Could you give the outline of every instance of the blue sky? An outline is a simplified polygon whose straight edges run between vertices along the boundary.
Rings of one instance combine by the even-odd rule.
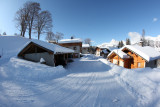
[[[78,38],[83,38],[81,39],[90,38],[96,42],[92,43],[95,45],[111,41],[111,39],[124,40],[129,37],[128,34],[130,32],[136,32],[141,33],[144,28],[146,32],[146,35],[150,35],[154,37],[160,34],[160,0],[31,0],[36,1],[40,3],[42,10],[48,10],[52,13],[53,21],[53,32],[60,32],[64,33],[64,38],[69,38],[73,35]],[[15,26],[15,22],[14,20],[15,14],[18,9],[23,6],[23,4],[28,0],[0,0],[0,33],[7,32],[8,35],[12,35],[19,32]],[[43,39],[44,35],[42,38]]]

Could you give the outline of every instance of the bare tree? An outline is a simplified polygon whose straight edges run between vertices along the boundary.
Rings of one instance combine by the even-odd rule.
[[[29,6],[25,5],[28,3],[24,4],[23,8],[20,8],[16,13],[15,20],[17,23],[16,22],[16,27],[20,30],[20,34],[23,38],[25,35],[25,34],[28,24],[28,19],[29,13],[30,11]]]
[[[42,11],[42,12],[38,14],[37,21],[36,19],[35,29],[38,34],[38,41],[40,39],[40,35],[43,33],[45,33],[49,31],[52,27],[52,20],[51,13],[48,11]]]
[[[90,38],[86,38],[84,41],[85,44],[87,44],[91,45],[91,39]]]
[[[155,47],[157,47],[158,49],[159,45],[159,41],[155,41]]]
[[[58,44],[58,40],[62,39],[64,35],[64,34],[60,32],[56,32],[55,37],[55,38]]]
[[[30,1],[25,3],[25,8],[28,9],[29,9],[29,11],[27,20],[29,35],[29,39],[31,39],[31,35],[33,26],[35,23],[36,19],[38,16],[39,11],[41,10],[40,5],[40,4],[36,2],[32,2]]]
[[[152,40],[148,40],[148,45],[152,47],[154,47],[154,41]]]
[[[46,40],[50,41],[55,40],[54,35],[55,34],[51,31],[47,32]]]
[[[143,28],[142,33],[141,39],[142,43],[142,46],[147,46],[147,44],[148,44],[146,39],[145,38],[145,30]]]

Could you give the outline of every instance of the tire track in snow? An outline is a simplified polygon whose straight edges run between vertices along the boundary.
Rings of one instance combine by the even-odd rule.
[[[80,97],[76,97],[78,98],[74,100],[74,101],[70,106],[70,107],[73,106],[77,106],[83,99],[84,98],[85,98],[87,94],[90,90],[90,89],[93,85],[97,76],[96,76],[94,72],[93,73],[94,75],[93,76],[90,80],[89,84],[91,84],[87,86],[89,87],[85,87],[87,88],[78,96]]]
[[[88,81],[90,85],[90,83],[91,83],[94,77],[94,74],[92,73],[90,78],[89,78],[86,80],[85,81],[82,77],[83,85],[82,82],[80,86],[78,83],[78,87],[76,89],[69,93],[67,95],[56,102],[49,105],[47,105],[47,107],[50,106],[62,104],[66,104],[64,103],[70,101],[74,101],[74,97],[77,97],[77,93],[80,91],[78,90],[84,88]],[[91,86],[87,86],[86,89],[90,87]],[[79,81],[79,80],[78,79],[78,81]],[[65,105],[65,106],[66,106],[67,105]]]
[[[9,96],[13,98],[13,97],[17,98],[22,99],[26,97],[30,97],[39,96],[44,94],[49,93],[55,90],[55,89],[59,89],[63,87],[61,86],[67,85],[68,82],[66,81],[68,81],[73,78],[74,78],[74,75],[77,75],[75,74],[70,74],[73,76],[66,77],[64,77],[66,78],[61,81],[60,79],[57,83],[57,81],[52,82],[52,84],[49,84],[52,86],[45,85],[48,86],[47,88],[44,89],[47,89],[49,87],[52,87],[50,89],[44,92],[34,94],[28,95],[28,93],[25,94],[27,95],[20,95],[22,94],[11,96]],[[23,88],[19,90],[15,90],[11,89],[11,87],[4,89],[12,92],[19,91],[19,92],[22,91],[30,91],[31,86],[30,88],[29,86],[26,90],[26,87],[24,90]],[[59,85],[55,85],[55,83],[57,84]],[[40,87],[39,87],[37,88],[42,88]],[[6,96],[8,96],[7,94]]]

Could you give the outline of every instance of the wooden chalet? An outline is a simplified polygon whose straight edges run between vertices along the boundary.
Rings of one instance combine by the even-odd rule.
[[[153,48],[148,46],[144,47],[139,46],[135,45],[136,46],[129,45],[127,45],[125,46],[120,49],[114,50],[108,55],[107,59],[111,62],[120,66],[131,69],[135,68],[139,68],[150,67],[152,68],[160,66],[160,53]]]
[[[69,55],[69,57],[75,58],[79,58],[80,57],[80,53],[82,53],[82,40],[78,38],[73,39],[75,38],[71,39],[66,39],[60,40],[58,44],[61,46],[74,50],[74,53]]]
[[[68,54],[73,53],[74,53],[74,50],[69,49],[55,44],[51,44],[46,42],[35,40],[31,40],[33,41],[28,42],[24,48],[18,53],[18,57],[31,61],[38,62],[40,62],[41,57],[42,58],[44,59],[46,64],[50,66],[65,65],[67,64],[68,56]]]

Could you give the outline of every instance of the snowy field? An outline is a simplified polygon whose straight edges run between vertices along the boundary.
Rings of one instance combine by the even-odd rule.
[[[151,68],[131,69],[133,70],[123,68],[115,65],[100,57],[97,57],[93,55],[86,55],[80,59],[76,59],[65,68],[61,66],[56,67],[52,67],[37,63],[32,62],[17,58],[17,54],[29,40],[25,38],[12,36],[0,36],[0,55],[3,55],[0,59],[0,107],[64,107],[160,107],[160,68],[156,68],[152,69]]]
[[[75,61],[69,64],[65,69],[61,66],[55,67],[51,67],[37,63],[27,61],[13,57],[5,64],[1,64],[0,69],[0,107],[24,107],[32,106],[41,107],[80,107],[115,107],[119,106],[124,107],[134,107],[138,106],[140,107],[147,106],[154,107],[152,106],[159,107],[160,105],[160,68],[151,69],[149,68],[133,70],[128,70],[110,63],[105,60],[105,59],[97,57],[93,55],[87,55],[79,59],[75,59]]]

